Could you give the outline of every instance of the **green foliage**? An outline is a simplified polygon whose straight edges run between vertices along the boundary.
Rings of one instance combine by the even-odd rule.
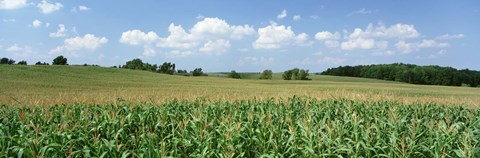
[[[282,75],[282,78],[285,80],[292,80],[292,71],[290,70],[285,71]]]
[[[156,64],[152,64],[154,65],[147,63],[145,63],[140,59],[137,58],[130,61],[127,61],[125,65],[122,66],[122,68],[138,70],[143,70],[150,71],[154,72],[157,71],[158,67]]]
[[[327,75],[359,77],[379,79],[386,80],[403,82],[417,84],[435,85],[456,86],[461,86],[463,82],[463,84],[467,84],[473,87],[477,87],[480,83],[480,71],[474,71],[466,69],[462,70],[458,70],[454,68],[449,67],[431,66],[420,66],[409,64],[396,63],[394,64],[366,65],[352,66],[342,66],[335,68],[330,68],[320,74]]]
[[[142,70],[150,71],[153,72],[157,71],[158,68],[157,64],[152,64],[154,65],[147,63],[146,64],[145,62],[144,67]]]
[[[272,70],[264,70],[261,74],[259,78],[260,79],[272,79],[273,74]]]
[[[181,69],[177,70],[177,73],[180,74],[185,74],[189,72],[186,70],[179,70]]]
[[[156,72],[167,74],[173,75],[175,72],[175,64],[173,64],[169,62],[164,62],[160,67],[158,71]]]
[[[9,64],[10,65],[15,64],[15,60],[6,58],[2,58],[1,60],[0,58],[0,64]]]
[[[68,59],[62,56],[58,56],[53,60],[52,65],[68,65],[67,60]]]
[[[240,79],[241,77],[241,75],[235,71],[233,69],[231,72],[227,74],[228,79],[229,78]]]
[[[191,72],[192,74],[192,76],[203,76],[207,74],[204,74],[204,71],[203,73],[202,68],[196,68]]]
[[[285,80],[312,80],[308,78],[309,74],[309,70],[306,70],[295,68],[290,70],[285,71],[282,75],[282,78]]]
[[[82,104],[45,106],[0,106],[0,153],[2,157],[212,157],[480,157],[480,110],[465,108],[461,106],[442,106],[431,104],[412,104],[407,105],[389,101],[366,102],[341,99],[337,100],[314,100],[294,97],[287,101],[275,100],[222,101],[208,102],[203,99],[192,101],[173,101],[160,105],[145,103],[130,105],[120,98],[114,103],[103,105],[86,105]]]
[[[144,64],[142,60],[137,58],[130,61],[127,61],[125,65],[121,66],[124,68],[131,69],[139,70],[143,70],[144,68]]]
[[[27,62],[24,60],[20,61],[16,64],[21,65],[27,65]]]
[[[44,62],[43,63],[39,61],[36,63],[34,64],[37,65],[50,65],[48,63]]]

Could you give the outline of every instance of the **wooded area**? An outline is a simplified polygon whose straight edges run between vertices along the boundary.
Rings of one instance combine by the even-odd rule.
[[[435,85],[458,86],[467,85],[471,87],[477,87],[480,83],[480,71],[476,71],[467,69],[458,70],[451,67],[442,67],[434,65],[428,66],[420,66],[411,64],[396,63],[392,64],[367,65],[351,66],[342,66],[335,68],[330,68],[320,74],[324,75],[345,76],[356,77],[360,77],[396,81],[416,84]]]

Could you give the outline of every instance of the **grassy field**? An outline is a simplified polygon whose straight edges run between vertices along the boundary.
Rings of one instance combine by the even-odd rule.
[[[293,95],[321,99],[344,98],[358,100],[394,100],[407,103],[416,102],[432,102],[444,104],[467,104],[471,106],[479,106],[480,100],[480,88],[414,85],[396,82],[358,78],[311,75],[312,81],[283,81],[279,73],[274,75],[274,80],[257,80],[255,76],[242,80],[216,77],[213,73],[208,77],[192,77],[167,75],[143,71],[99,67],[67,66],[32,66],[10,65],[0,65],[0,103],[15,104],[45,105],[67,103],[107,103],[121,98],[130,102],[145,101],[156,103],[162,103],[173,99],[192,100],[201,97],[213,100],[227,100],[260,98],[287,98]]]
[[[242,79],[229,79],[217,73],[202,77],[189,77],[123,69],[80,66],[36,66],[0,65],[0,157],[209,157],[480,157],[480,88],[411,85],[403,83],[368,79],[312,75],[312,81],[284,81],[276,73],[273,80],[257,80],[258,74],[248,74]]]

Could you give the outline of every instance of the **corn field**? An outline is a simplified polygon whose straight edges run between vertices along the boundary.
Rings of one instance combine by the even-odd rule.
[[[321,100],[293,97],[287,100],[265,99],[261,100],[209,101],[200,98],[195,101],[180,101],[176,100],[160,105],[145,102],[136,104],[119,101],[104,105],[84,105],[80,104],[44,106],[18,106],[0,105],[0,157],[182,157],[480,157],[480,110],[458,106],[445,106],[433,104],[400,104],[394,101],[358,101],[343,99]]]

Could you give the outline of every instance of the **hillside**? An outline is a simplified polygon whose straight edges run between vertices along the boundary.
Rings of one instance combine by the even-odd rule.
[[[415,85],[389,81],[349,77],[340,77],[317,75],[311,75],[312,81],[286,81],[278,79],[277,73],[272,80],[257,80],[253,78],[240,80],[216,77],[190,77],[161,74],[143,71],[87,66],[33,66],[11,65],[0,65],[0,103],[15,104],[54,104],[80,102],[85,103],[101,103],[114,101],[120,98],[133,102],[141,101],[162,102],[176,98],[189,100],[204,97],[208,99],[243,99],[276,97],[277,98],[287,98],[294,95],[318,98],[348,98],[365,100],[392,99],[404,102],[435,102],[449,104],[457,104],[466,103],[470,105],[477,106],[480,101],[480,89],[475,88]]]

